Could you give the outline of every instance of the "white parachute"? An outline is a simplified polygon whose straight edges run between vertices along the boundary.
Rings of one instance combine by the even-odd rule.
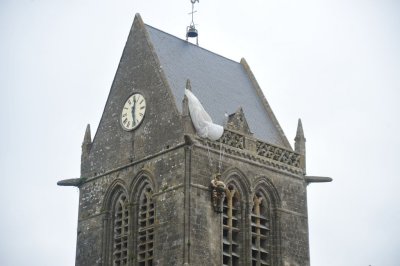
[[[214,141],[220,139],[224,131],[223,127],[217,124],[213,123],[211,118],[195,95],[189,90],[185,88],[185,94],[188,99],[188,105],[191,118],[194,126],[198,135],[203,138],[207,138]]]

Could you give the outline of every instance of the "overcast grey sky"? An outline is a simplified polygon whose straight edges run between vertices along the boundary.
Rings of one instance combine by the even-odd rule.
[[[237,61],[245,56],[289,140],[293,143],[298,118],[302,117],[307,143],[307,160],[308,174],[334,177],[334,183],[309,185],[308,194],[311,263],[315,266],[397,266],[400,262],[400,202],[398,165],[400,142],[399,108],[400,92],[400,1],[392,0],[274,0],[222,1],[200,0],[194,20],[198,25],[200,46]],[[0,163],[2,187],[0,195],[0,265],[67,266],[74,264],[78,202],[78,189],[57,187],[56,182],[61,179],[79,177],[80,149],[86,124],[90,123],[95,133],[135,13],[140,13],[145,23],[182,38],[190,21],[191,1],[87,0],[0,0]]]

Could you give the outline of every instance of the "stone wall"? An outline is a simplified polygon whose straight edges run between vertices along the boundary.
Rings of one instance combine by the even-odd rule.
[[[267,187],[271,198],[274,202],[273,212],[275,219],[271,237],[274,239],[275,246],[271,247],[272,265],[309,265],[308,225],[306,199],[306,184],[301,176],[291,175],[278,170],[270,169],[253,161],[225,154],[222,160],[222,177],[225,181],[230,178],[237,179],[243,190],[242,205],[247,207],[247,210],[243,210],[242,221],[244,229],[248,231],[243,233],[243,249],[241,254],[243,266],[251,263],[249,248],[251,241],[249,231],[250,210],[256,186]],[[191,199],[191,262],[195,265],[221,265],[222,255],[221,232],[221,214],[214,212],[211,203],[210,184],[212,177],[216,172],[221,151],[207,148],[193,146],[191,160],[192,164],[191,177],[192,182]],[[210,166],[210,158],[212,163]]]

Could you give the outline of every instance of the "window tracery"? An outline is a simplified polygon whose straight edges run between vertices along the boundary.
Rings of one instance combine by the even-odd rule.
[[[141,191],[139,199],[138,222],[138,229],[137,241],[138,243],[137,250],[138,266],[149,266],[153,265],[154,232],[155,210],[153,199],[152,200],[153,191],[150,185],[146,184]]]
[[[128,202],[127,198],[125,194],[121,194],[117,199],[114,207],[113,216],[113,266],[123,266],[128,264],[128,241],[129,219],[129,215]]]
[[[231,266],[235,266],[239,265],[240,253],[240,238],[239,240],[241,222],[240,211],[240,196],[238,191],[233,184],[230,184],[225,191],[226,195],[223,204],[223,265]]]
[[[270,254],[269,250],[270,244],[270,219],[268,202],[265,196],[260,193],[256,193],[253,198],[253,206],[251,216],[251,248],[252,266],[263,266],[270,265]]]

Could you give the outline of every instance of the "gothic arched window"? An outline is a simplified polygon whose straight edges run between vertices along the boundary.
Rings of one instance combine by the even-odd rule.
[[[151,186],[147,183],[141,188],[140,192],[138,208],[138,221],[137,244],[137,258],[139,266],[149,266],[153,265],[154,234],[155,212],[155,207],[152,196],[153,196],[153,191]]]
[[[238,189],[232,184],[228,184],[227,188],[225,191],[225,198],[223,204],[223,265],[231,266],[235,266],[239,265],[240,253],[240,240],[241,216],[240,195]]]
[[[251,248],[252,266],[263,266],[270,265],[271,258],[270,257],[270,226],[271,228],[270,219],[270,209],[268,200],[262,193],[258,192],[253,196],[253,206],[251,216],[251,239],[252,243]]]
[[[128,242],[129,218],[129,214],[128,201],[126,195],[122,192],[116,200],[113,211],[113,239],[112,237],[113,245],[113,249],[112,256],[113,266],[119,266],[128,265]]]

